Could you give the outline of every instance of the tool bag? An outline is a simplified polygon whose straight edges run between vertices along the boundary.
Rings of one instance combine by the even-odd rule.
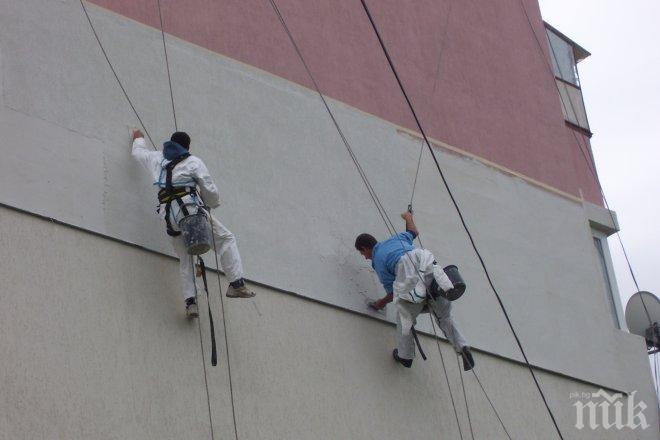
[[[436,299],[440,296],[450,301],[454,301],[460,298],[464,293],[466,289],[466,284],[459,272],[457,266],[453,265],[448,265],[443,270],[454,286],[454,288],[446,292],[442,290],[434,279],[429,287],[428,291],[433,298]]]
[[[183,240],[189,255],[200,255],[209,251],[212,245],[212,230],[210,224],[210,215],[200,203],[184,203],[183,198],[189,196],[194,200],[198,200],[197,192],[195,187],[174,187],[172,183],[172,173],[175,166],[191,155],[187,153],[171,161],[164,167],[166,174],[166,186],[159,191],[158,196],[159,205],[165,205],[165,213],[166,231],[168,235],[175,237],[183,234]],[[172,203],[177,203],[183,216],[177,223],[178,231],[172,227],[172,212],[171,207]]]

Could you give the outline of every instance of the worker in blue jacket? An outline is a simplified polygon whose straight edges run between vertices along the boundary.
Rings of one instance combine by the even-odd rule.
[[[429,289],[434,280],[443,292],[448,292],[454,288],[453,284],[442,268],[437,263],[432,253],[428,250],[415,248],[412,241],[419,235],[411,212],[404,212],[401,216],[406,222],[406,231],[395,235],[379,243],[372,235],[365,233],[361,234],[356,238],[355,247],[366,259],[372,261],[372,266],[379,278],[386,292],[386,296],[369,305],[376,310],[383,309],[389,302],[394,302],[397,307],[397,347],[393,352],[393,358],[409,369],[415,356],[414,338],[412,332],[417,316],[421,313],[425,306],[429,307],[437,318],[438,324],[453,347],[462,356],[465,371],[474,367],[474,361],[467,342],[457,327],[451,315],[451,302],[440,295],[431,296]]]

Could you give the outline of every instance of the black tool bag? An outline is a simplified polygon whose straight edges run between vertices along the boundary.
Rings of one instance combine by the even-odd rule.
[[[428,290],[433,299],[437,299],[438,297],[442,297],[450,301],[454,301],[460,298],[464,293],[466,289],[466,285],[458,270],[457,266],[453,265],[449,265],[443,269],[446,275],[447,275],[454,286],[454,288],[446,292],[441,289],[435,279],[432,282]]]

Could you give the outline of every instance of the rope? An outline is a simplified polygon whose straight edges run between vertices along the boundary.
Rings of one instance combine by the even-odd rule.
[[[444,185],[459,216],[464,229],[481,264],[490,286],[493,291],[502,310],[523,357],[550,417],[559,437],[563,440],[563,436],[536,376],[528,360],[526,353],[509,317],[505,307],[496,289],[488,271],[484,261],[475,243],[456,200],[443,173],[439,163],[408,96],[377,28],[369,9],[364,0],[360,0],[387,60],[414,118],[416,123],[433,158]]]
[[[447,39],[446,37],[448,33],[449,23],[453,5],[453,1],[449,0],[447,13],[445,15],[445,20],[442,34],[440,38],[440,45],[438,53],[438,60],[436,65],[436,69],[434,77],[432,92],[429,99],[433,98],[435,95],[439,77],[444,50],[444,46]],[[420,143],[420,149],[411,196],[409,205],[412,206],[421,163],[421,160],[424,147],[423,139]]]
[[[209,213],[209,219],[211,226],[213,248],[216,266],[216,272],[219,289],[219,294],[221,306],[221,311],[223,320],[223,324],[225,344],[225,349],[227,361],[227,367],[229,383],[230,398],[232,410],[232,416],[235,439],[238,440],[237,422],[236,415],[231,368],[229,349],[228,337],[226,319],[224,302],[222,292],[220,274],[219,270],[221,266],[219,264],[212,216]]]
[[[453,394],[445,364],[444,359],[440,345],[439,339],[434,322],[433,317],[431,317],[431,321],[437,347],[440,357],[446,381],[448,387],[453,410],[458,428],[461,440],[463,440],[463,436],[461,426],[460,424],[456,406],[454,399]],[[437,316],[433,310],[430,310],[432,315],[437,319]],[[431,309],[430,305],[428,309]]]
[[[472,425],[471,420],[469,406],[463,378],[463,373],[460,362],[460,356],[457,356],[457,363],[459,374],[461,381],[461,385],[463,393],[465,404],[468,422],[470,428],[470,432],[472,440],[474,440],[474,434]]]
[[[503,422],[492,401],[488,395],[479,378],[474,368],[471,370],[475,377],[475,378],[488,402],[491,408],[496,416],[509,440],[513,440],[506,428]]]
[[[175,128],[175,131],[178,131],[178,127],[177,122],[173,92],[172,83],[169,64],[168,55],[165,38],[165,34],[164,30],[162,14],[161,9],[161,1],[157,0],[158,9],[161,33],[166,67],[170,94],[172,110]]]
[[[351,146],[340,127],[321,90],[304,58],[301,51],[291,33],[282,14],[274,0],[268,0],[272,8],[276,14],[299,58],[304,67],[309,78],[313,85],[342,140],[372,199],[387,229],[390,234],[396,233],[396,229],[372,186],[369,181],[354,152]],[[450,396],[461,440],[463,439],[461,428],[444,360],[440,351],[441,360],[446,382],[450,392]],[[418,270],[417,275],[423,280]],[[399,238],[400,243],[403,244]]]
[[[393,224],[386,212],[375,191],[370,183],[353,150],[348,140],[344,134],[326,100],[321,90],[303,56],[301,51],[292,35],[288,26],[279,8],[274,0],[269,0],[270,5],[276,14],[291,43],[307,74],[321,100],[337,131],[363,182],[368,191],[370,196],[389,232],[391,235],[395,230]]]
[[[136,109],[112,64],[93,24],[83,0],[80,0],[80,4],[86,17],[94,36],[103,55],[118,84],[133,112],[138,120],[146,135],[150,141],[155,151],[156,149],[155,144],[146,127]]]
[[[212,440],[215,440],[213,422],[211,408],[209,387],[208,386],[207,372],[205,358],[202,335],[201,326],[201,321],[198,316],[197,322],[198,326],[200,346],[200,350],[202,357],[202,361],[206,394],[211,437]],[[195,298],[197,299],[198,295],[197,286],[195,280],[195,269],[192,256],[189,256],[191,266],[192,280],[195,292]]]
[[[608,201],[595,169],[595,162],[591,153],[587,156],[583,149],[589,150],[588,146],[583,147],[577,135],[574,130],[568,128],[575,140],[576,144],[587,164],[587,168],[593,176],[598,186],[601,195],[613,224],[617,225]],[[559,87],[556,82],[554,72],[552,66],[548,61],[543,50],[543,46],[536,33],[532,24],[531,19],[523,2],[520,0],[520,5],[532,33],[539,49],[541,57],[545,63],[552,78],[555,87],[560,97],[560,101],[565,114],[568,114],[560,92]],[[617,229],[616,235],[623,252],[626,263],[635,287],[639,293],[640,289],[630,261],[629,257],[618,230]],[[643,298],[640,294],[641,301],[650,325],[652,325],[653,321]],[[578,117],[572,102],[569,95],[569,100],[573,113]],[[553,56],[556,62],[556,55],[550,43],[549,45]]]

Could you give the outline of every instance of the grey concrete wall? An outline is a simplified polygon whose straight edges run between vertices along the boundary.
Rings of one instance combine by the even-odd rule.
[[[186,321],[176,287],[176,260],[0,207],[0,278],[3,286],[0,341],[0,440],[211,439],[198,321]],[[421,338],[430,359],[407,370],[395,364],[390,356],[395,330],[391,324],[256,286],[258,296],[253,300],[226,300],[226,319],[238,432],[241,439],[337,439],[458,438],[458,432],[437,348],[430,337]],[[513,439],[556,439],[556,434],[525,368],[509,361],[476,352],[477,373]],[[594,393],[598,388],[552,374],[538,373],[565,439],[655,439],[657,431],[576,430],[572,393]],[[219,355],[218,367],[206,367],[213,427],[216,439],[234,438],[222,321],[216,279],[210,276],[212,309],[215,313]],[[472,374],[463,374],[474,438],[507,439]],[[465,439],[469,430],[456,356],[444,341],[441,346]],[[205,308],[201,312],[201,335],[208,365],[208,321]],[[649,387],[640,380],[640,398],[652,403]],[[657,414],[647,410],[647,423],[657,427]]]
[[[238,235],[248,278],[365,314],[364,298],[383,295],[367,263],[352,248],[355,235],[368,230],[383,238],[385,229],[317,96],[309,90],[173,38],[168,41],[179,124],[193,136],[193,151],[205,160],[221,188],[224,203],[216,214]],[[0,202],[125,240],[161,252],[172,253],[161,223],[153,213],[155,198],[148,178],[129,156],[128,127],[137,124],[101,55],[77,1],[4,1],[0,24],[0,72],[2,83],[0,128],[3,133]],[[532,362],[541,367],[624,391],[650,388],[650,375],[641,339],[612,328],[603,294],[604,287],[585,209],[581,205],[460,155],[438,150],[439,158]],[[458,264],[471,288],[456,307],[456,317],[473,346],[513,359],[520,357],[500,310],[426,152],[414,202],[425,245],[433,250],[440,262]],[[109,55],[152,136],[157,140],[167,138],[173,129],[160,32],[95,7],[89,9]],[[331,105],[389,214],[396,217],[408,204],[420,141],[399,133],[393,125],[337,102]],[[65,266],[63,276],[74,278],[75,267]],[[44,235],[44,251],[55,251]]]

